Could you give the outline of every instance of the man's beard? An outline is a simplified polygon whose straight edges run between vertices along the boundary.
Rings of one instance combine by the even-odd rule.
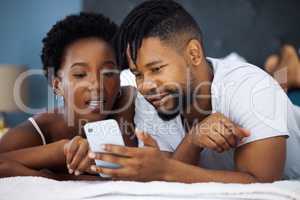
[[[174,92],[173,92],[170,94],[174,100],[174,105],[172,109],[170,110],[165,110],[157,109],[158,116],[164,121],[169,121],[177,117],[183,110],[187,108],[188,105],[191,100],[191,98],[188,99],[186,94],[182,93],[181,93],[178,91]]]

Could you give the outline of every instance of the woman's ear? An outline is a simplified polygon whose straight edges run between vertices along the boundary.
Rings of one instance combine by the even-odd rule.
[[[195,66],[199,66],[203,61],[204,56],[203,49],[201,44],[198,40],[194,39],[193,39],[189,41],[186,47],[186,53],[190,63]]]
[[[55,94],[60,96],[64,96],[64,91],[62,85],[62,81],[60,77],[55,77],[52,81],[52,86]]]

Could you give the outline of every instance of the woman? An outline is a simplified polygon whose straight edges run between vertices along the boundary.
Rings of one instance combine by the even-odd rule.
[[[44,113],[35,116],[17,127],[10,130],[0,141],[0,177],[15,176],[40,176],[59,179],[90,178],[78,175],[85,173],[91,173],[90,168],[92,161],[87,157],[88,147],[82,127],[86,122],[103,120],[109,118],[114,118],[119,122],[126,146],[136,146],[137,142],[133,134],[132,120],[134,111],[132,98],[135,91],[128,87],[120,89],[120,81],[114,53],[112,46],[112,40],[117,30],[117,26],[107,18],[99,14],[94,14],[80,13],[82,14],[69,16],[55,24],[43,40],[42,60],[44,68],[48,73],[48,77],[56,95],[64,99],[64,105],[62,109],[56,109],[52,112]],[[118,110],[117,114],[111,110]],[[48,169],[56,174],[49,173]],[[67,176],[67,171],[72,175]],[[66,175],[58,175],[60,173]]]

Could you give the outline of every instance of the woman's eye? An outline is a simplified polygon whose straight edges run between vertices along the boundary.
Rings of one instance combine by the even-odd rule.
[[[117,74],[114,73],[112,72],[105,72],[102,74],[106,77],[111,77]]]
[[[74,74],[72,75],[76,78],[82,78],[86,76],[86,74],[84,73],[76,73],[78,74]]]

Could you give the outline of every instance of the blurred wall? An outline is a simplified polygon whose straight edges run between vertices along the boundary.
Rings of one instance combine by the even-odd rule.
[[[180,3],[189,11],[199,24],[204,34],[204,43],[207,55],[213,57],[222,57],[227,55],[232,52],[236,52],[247,59],[247,61],[260,67],[263,66],[265,60],[268,55],[278,52],[282,44],[287,43],[293,44],[296,48],[300,48],[300,0],[286,0],[282,1],[266,0],[232,0],[228,1],[224,0],[176,0]],[[143,0],[83,0],[83,10],[102,13],[110,17],[118,23],[120,23],[130,10],[139,3],[143,2]],[[291,91],[289,95],[293,102],[300,105],[300,91]]]
[[[29,68],[33,69],[42,68],[40,58],[40,54],[42,45],[41,40],[56,21],[69,14],[80,12],[81,8],[81,0],[0,0],[0,64],[25,64]],[[30,89],[29,100],[29,105],[38,108],[45,106],[47,103],[47,90],[46,92],[47,84],[45,78],[41,76],[34,76],[30,78],[29,85]],[[17,113],[12,113],[8,115],[8,123],[12,126],[24,120],[28,115]]]
[[[288,42],[300,48],[300,28],[299,24],[300,16],[300,1],[296,0],[275,1],[271,0],[232,0],[228,1],[216,0],[178,0],[197,20],[203,29],[205,41],[205,47],[208,55],[214,57],[222,57],[233,51],[235,51],[246,58],[249,61],[261,67],[266,56],[279,50],[281,43]],[[119,23],[133,7],[143,1],[139,0],[23,0],[0,0],[0,64],[24,64],[33,69],[37,69],[42,68],[40,59],[41,41],[47,32],[56,21],[71,13],[76,13],[82,10],[103,13]],[[46,89],[47,85],[45,78],[36,76],[30,78],[30,84],[29,105],[38,108],[47,105],[47,93]],[[17,113],[12,113],[8,116],[10,125],[12,126],[26,119],[28,115]],[[290,96],[294,103],[300,104],[300,93],[297,91],[292,91]]]

